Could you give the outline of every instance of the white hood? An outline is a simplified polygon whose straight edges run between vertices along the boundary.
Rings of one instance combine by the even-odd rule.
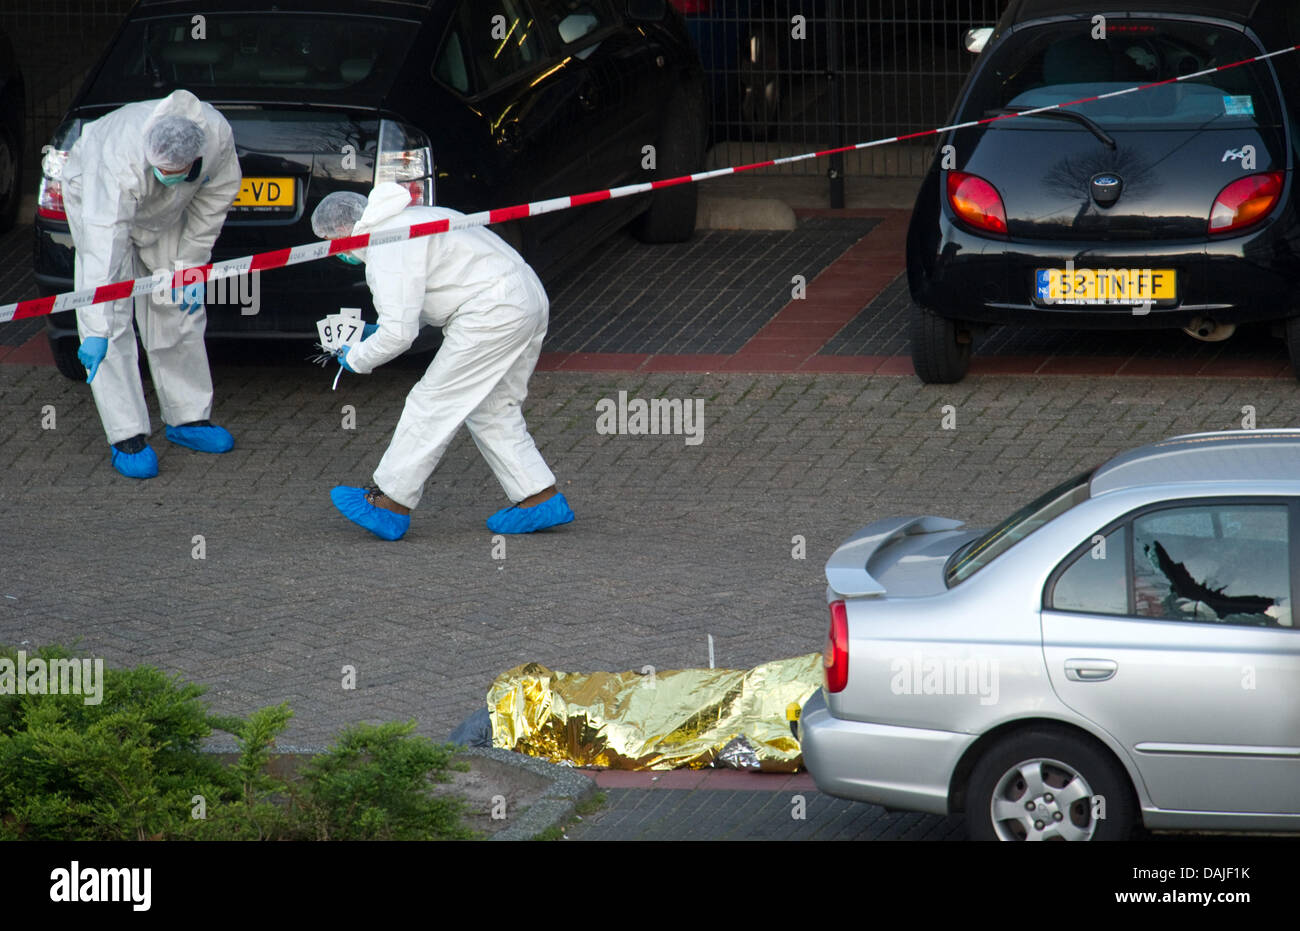
[[[140,140],[142,145],[153,125],[163,117],[176,116],[186,118],[206,128],[207,121],[202,102],[190,92],[182,89],[176,91],[159,101],[146,121],[140,134]]]
[[[392,181],[377,184],[368,196],[368,203],[360,219],[354,226],[352,235],[361,235],[367,233],[388,220],[400,214],[411,202],[410,190]]]

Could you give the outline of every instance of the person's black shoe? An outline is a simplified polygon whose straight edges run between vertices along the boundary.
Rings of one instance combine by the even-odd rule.
[[[147,435],[141,434],[120,442],[112,444],[114,448],[125,454],[132,455],[142,452],[146,448],[147,442]]]

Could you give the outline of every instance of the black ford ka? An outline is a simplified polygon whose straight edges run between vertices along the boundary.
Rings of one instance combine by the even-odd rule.
[[[943,138],[921,189],[908,235],[907,269],[914,306],[911,334],[913,365],[923,382],[952,384],[966,375],[974,336],[989,325],[1107,329],[1180,328],[1200,340],[1226,340],[1240,324],[1270,322],[1286,340],[1292,363],[1300,378],[1300,220],[1293,174],[1300,120],[1300,51],[1259,62],[1031,116],[1001,119],[952,131]],[[976,63],[954,110],[953,124],[1001,116],[1186,76],[1300,43],[1300,5],[1277,0],[1147,1],[1012,0]]]
[[[36,216],[35,278],[43,295],[72,288],[73,254],[58,173],[83,124],[131,101],[156,99],[182,87],[219,109],[232,126],[244,184],[212,253],[216,261],[312,242],[310,216],[322,197],[338,189],[366,193],[380,180],[407,185],[414,203],[437,204],[468,212],[694,172],[702,163],[706,133],[702,70],[681,19],[664,0],[279,0],[274,5],[237,0],[139,0],[72,103],[46,154]],[[209,313],[209,337],[312,338],[316,319],[343,306],[371,307],[362,269],[319,260],[259,275],[258,289],[208,286],[209,303],[231,304]],[[696,185],[680,185],[637,197],[614,200],[495,226],[546,279],[575,264],[590,246],[627,224],[647,242],[682,241],[695,229]],[[74,311],[49,316],[48,333],[60,372],[82,381]],[[654,165],[646,160],[645,147],[655,146]]]

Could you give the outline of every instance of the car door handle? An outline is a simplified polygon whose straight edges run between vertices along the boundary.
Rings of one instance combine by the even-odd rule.
[[[1066,678],[1071,681],[1082,682],[1096,682],[1108,680],[1114,676],[1117,671],[1118,665],[1115,661],[1100,659],[1068,659],[1064,664]]]

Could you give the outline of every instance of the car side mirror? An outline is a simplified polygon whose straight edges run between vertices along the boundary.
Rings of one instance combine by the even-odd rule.
[[[667,0],[628,0],[627,7],[627,13],[630,19],[654,21],[662,20],[667,14]]]
[[[993,27],[972,28],[965,33],[964,42],[965,48],[969,51],[977,54],[981,52],[987,44],[994,31]]]

